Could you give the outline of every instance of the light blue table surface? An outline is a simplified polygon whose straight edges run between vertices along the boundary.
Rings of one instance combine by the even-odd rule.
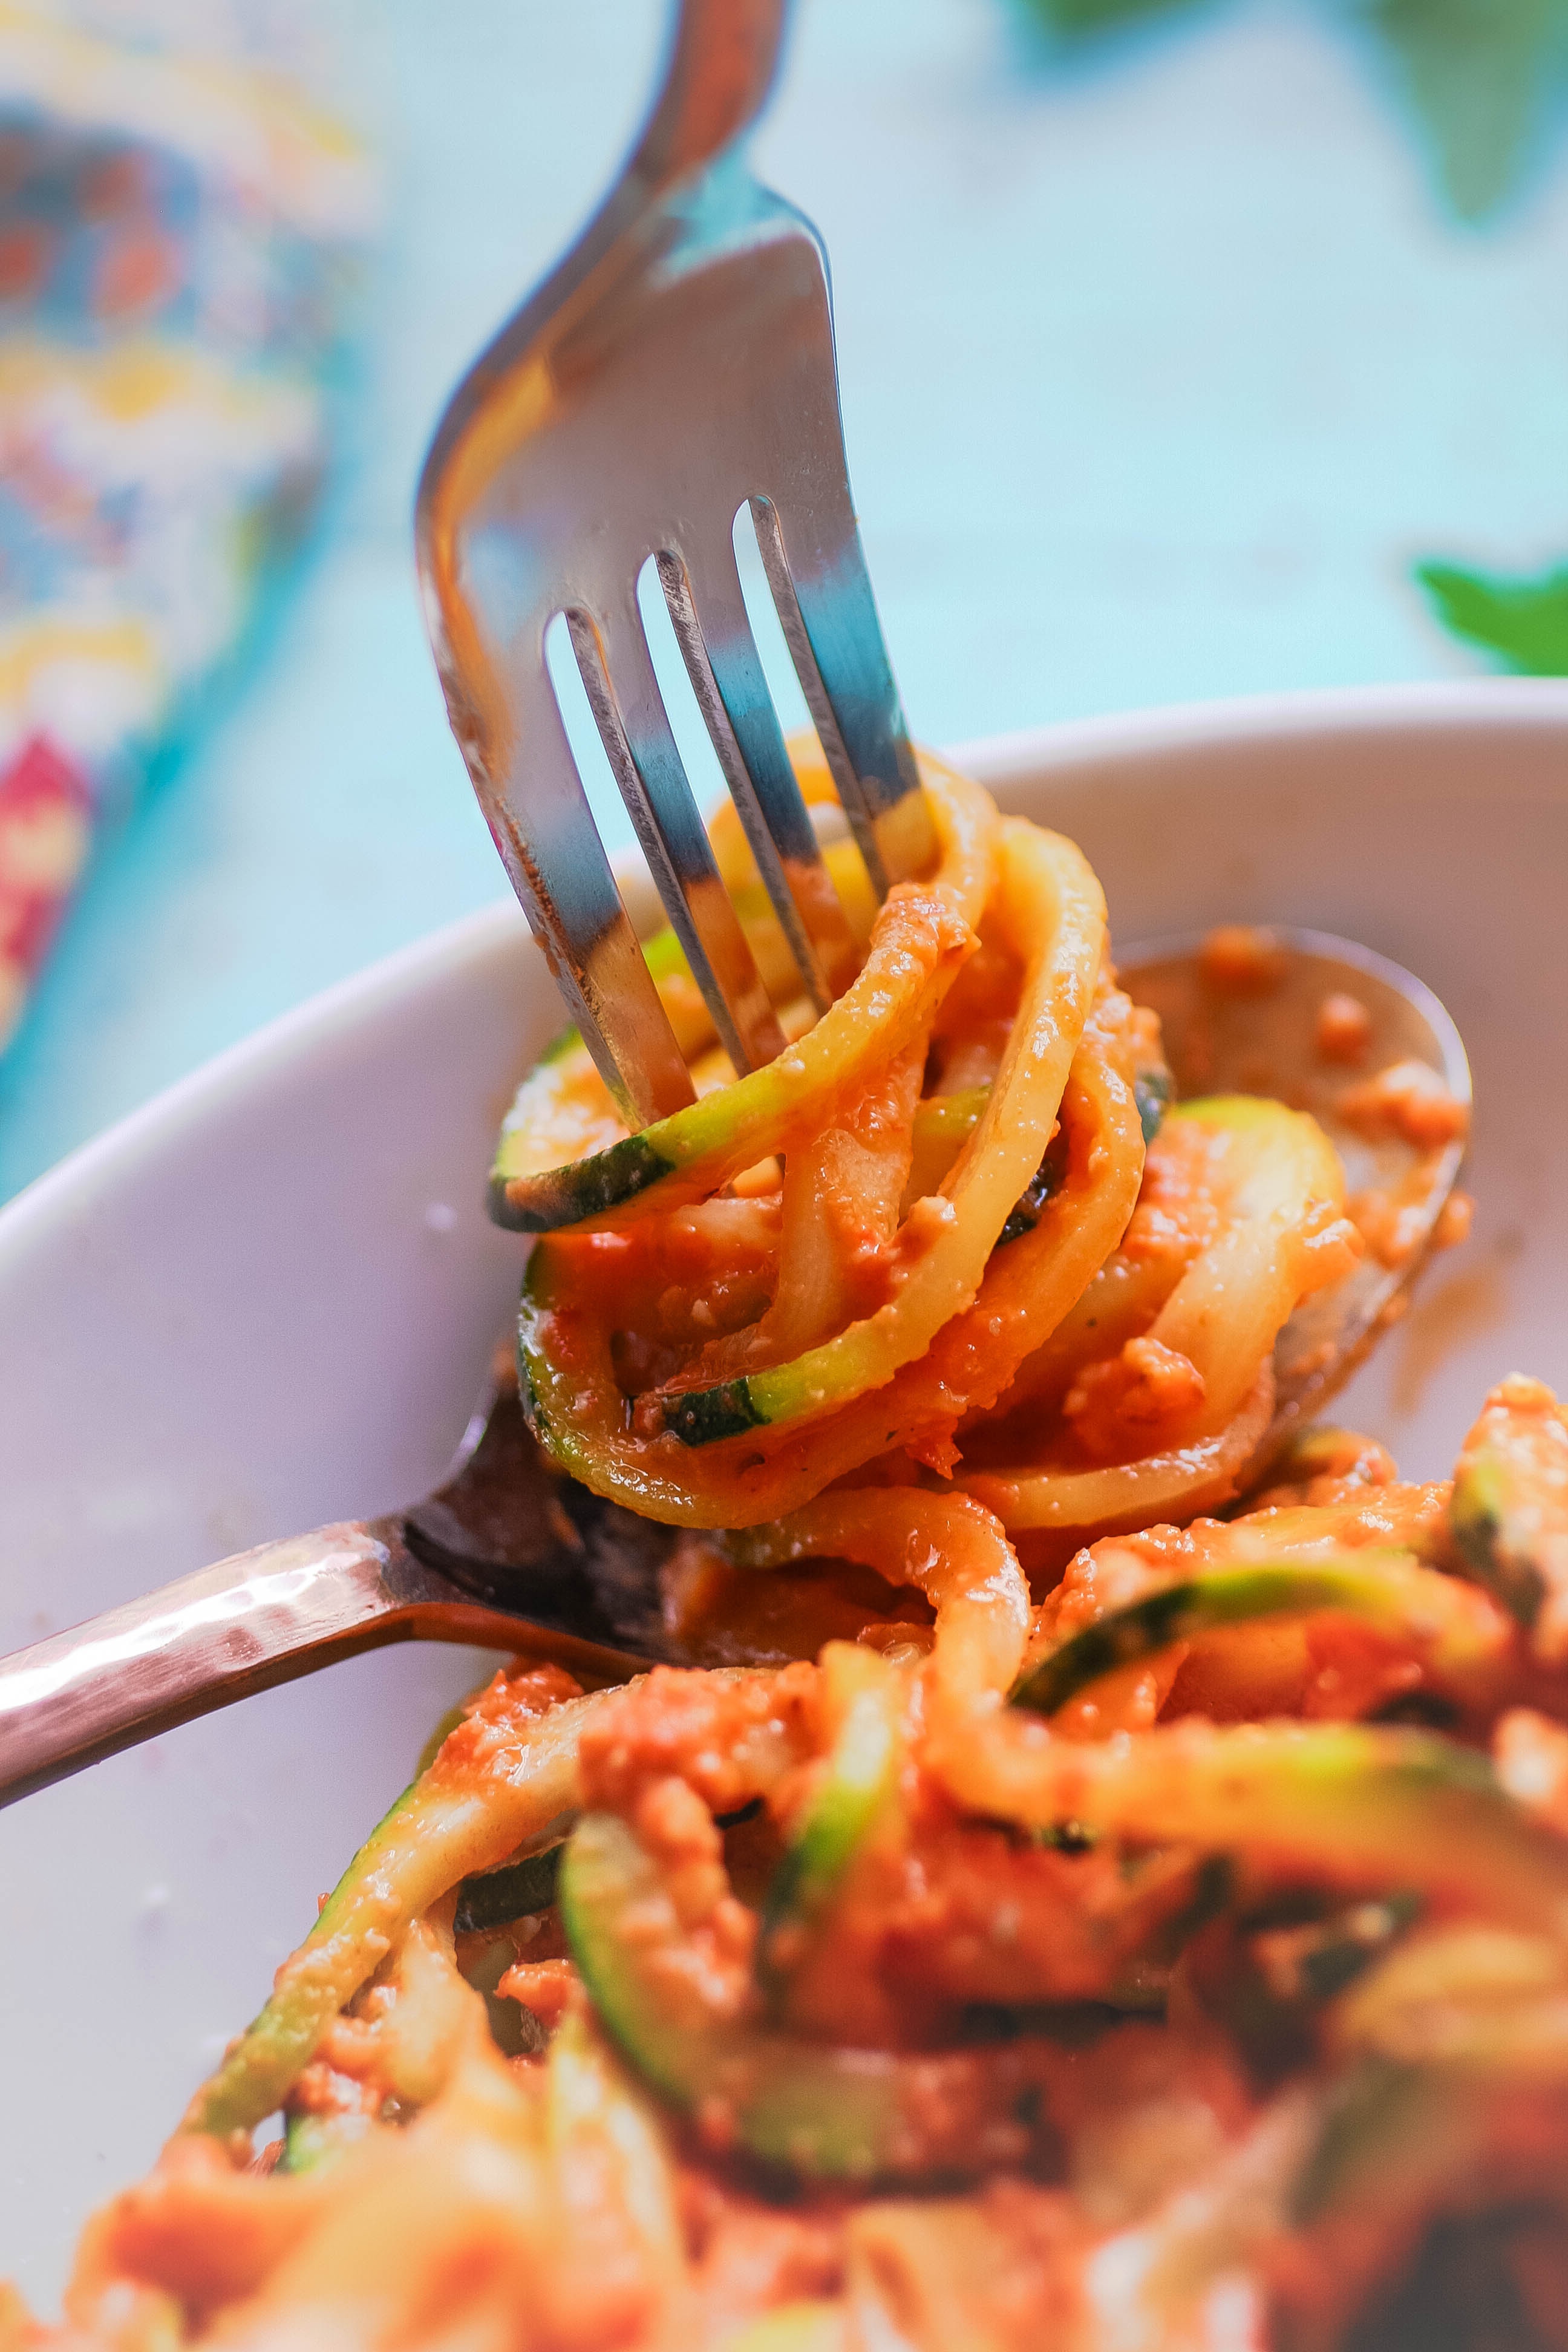
[[[758,143],[762,170],[819,221],[833,257],[847,433],[869,558],[912,725],[936,741],[1104,709],[1288,687],[1444,675],[1471,667],[1436,631],[1407,579],[1411,559],[1430,551],[1525,569],[1568,551],[1568,170],[1542,177],[1487,232],[1461,230],[1441,213],[1405,121],[1327,10],[1251,0],[1126,38],[1067,73],[1030,48],[1011,0],[804,0],[781,90]],[[339,479],[312,553],[222,713],[100,852],[0,1082],[0,1195],[221,1046],[325,983],[498,893],[501,878],[447,729],[412,588],[409,504],[426,438],[456,373],[569,237],[611,170],[642,107],[663,23],[658,0],[387,0],[343,20],[357,104],[386,158],[387,227],[373,265]]]

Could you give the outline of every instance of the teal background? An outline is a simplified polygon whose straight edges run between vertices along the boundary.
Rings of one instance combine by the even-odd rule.
[[[1055,63],[1007,0],[803,0],[780,93],[757,144],[760,169],[818,220],[834,261],[845,414],[857,495],[888,635],[916,731],[941,741],[1099,710],[1272,689],[1464,673],[1474,658],[1445,640],[1408,577],[1413,560],[1433,553],[1527,572],[1568,546],[1568,175],[1541,165],[1487,228],[1466,228],[1443,211],[1406,119],[1350,25],[1282,0],[1210,9],[1115,37],[1073,64]],[[650,86],[663,16],[654,0],[387,0],[333,11],[342,89],[385,160],[386,232],[369,268],[336,482],[313,543],[197,735],[102,844],[16,1045],[0,1066],[0,1197],[201,1059],[317,988],[498,892],[500,874],[447,728],[414,597],[408,512],[424,443],[454,377],[573,232],[616,165]]]

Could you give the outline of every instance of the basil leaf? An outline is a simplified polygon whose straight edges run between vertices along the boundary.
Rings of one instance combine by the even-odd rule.
[[[1561,0],[1373,0],[1369,21],[1387,47],[1434,152],[1438,181],[1459,217],[1474,221],[1488,215],[1510,193],[1542,114],[1549,83],[1555,79],[1562,33]]]
[[[1568,675],[1568,564],[1530,579],[1510,579],[1433,562],[1416,565],[1415,576],[1427,593],[1439,618],[1451,633],[1496,654],[1509,669],[1539,677]]]
[[[1194,0],[1026,0],[1031,14],[1047,32],[1065,43],[1086,40],[1152,16],[1171,14],[1176,8],[1192,6]]]
[[[1395,83],[1425,141],[1440,193],[1457,216],[1470,223],[1487,219],[1514,193],[1538,148],[1543,152],[1568,90],[1568,0],[1320,0],[1321,12],[1334,24],[1351,20],[1379,53],[1373,69]],[[1110,40],[1142,21],[1199,14],[1205,0],[1012,0],[1016,22],[1034,27],[1040,40],[1035,62],[1071,64],[1078,53]]]

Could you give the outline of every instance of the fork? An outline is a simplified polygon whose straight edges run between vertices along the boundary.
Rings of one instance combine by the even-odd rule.
[[[852,977],[856,953],[784,745],[748,616],[732,539],[739,509],[748,506],[778,616],[848,824],[879,895],[928,861],[934,840],[865,563],[847,482],[825,253],[814,226],[746,171],[742,143],[773,84],[787,0],[681,0],[661,94],[619,180],[571,252],[500,332],[460,384],[438,425],[417,492],[416,548],[427,625],[452,726],[500,856],[571,1013],[629,1126],[640,1128],[692,1100],[692,1083],[600,842],[549,675],[545,633],[563,614],[595,721],[653,878],[721,1042],[740,1072],[773,1058],[784,1041],[700,817],[658,683],[637,600],[639,572],[652,556],[692,688],[773,908],[818,1013]]]

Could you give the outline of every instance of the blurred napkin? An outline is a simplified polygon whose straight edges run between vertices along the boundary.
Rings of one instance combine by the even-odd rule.
[[[12,1033],[104,810],[121,802],[190,713],[196,691],[237,640],[273,559],[296,539],[324,470],[328,377],[355,255],[373,221],[374,184],[363,153],[289,75],[289,19],[253,5],[240,26],[218,9],[121,0],[0,0],[0,1051]]]

